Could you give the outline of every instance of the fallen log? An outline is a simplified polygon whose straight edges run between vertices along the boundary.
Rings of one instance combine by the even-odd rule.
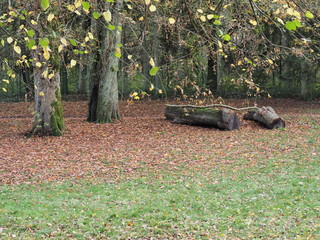
[[[239,129],[241,124],[240,120],[236,114],[228,109],[223,108],[223,109],[200,108],[184,107],[171,106],[167,106],[165,111],[165,115],[167,119],[172,120],[173,123],[181,124],[196,125],[202,126],[213,127],[225,130],[230,130]]]
[[[261,108],[250,110],[245,114],[243,118],[246,120],[253,120],[261,123],[270,129],[283,128],[285,127],[285,121],[277,115],[277,114],[272,107],[261,107]]]

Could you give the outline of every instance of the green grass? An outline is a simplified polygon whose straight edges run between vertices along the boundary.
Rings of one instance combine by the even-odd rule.
[[[242,160],[237,161],[237,169],[232,166],[223,167],[201,173],[189,171],[189,175],[173,177],[165,174],[160,176],[116,183],[65,182],[60,184],[54,183],[37,185],[1,186],[0,191],[0,239],[7,239],[83,239],[150,239],[150,237],[157,239],[173,238],[180,239],[320,239],[320,185],[319,181],[320,171],[319,161],[315,158],[307,160],[289,160],[281,158],[270,160],[266,164],[248,168],[244,166],[240,167]]]

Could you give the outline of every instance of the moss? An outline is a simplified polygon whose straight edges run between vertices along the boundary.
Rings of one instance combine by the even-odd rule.
[[[63,112],[61,100],[61,96],[60,89],[57,89],[55,95],[56,93],[56,99],[58,99],[51,104],[52,110],[50,121],[50,123],[52,130],[52,134],[55,136],[60,136],[62,135],[65,128],[64,123]]]

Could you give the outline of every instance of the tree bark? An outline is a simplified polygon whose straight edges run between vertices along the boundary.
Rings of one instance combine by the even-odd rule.
[[[89,105],[88,121],[100,123],[110,123],[114,120],[120,118],[118,99],[118,84],[119,58],[115,54],[118,50],[119,46],[118,45],[121,41],[121,32],[119,29],[111,31],[105,27],[104,27],[96,32],[102,31],[99,39],[101,40],[101,48],[98,54],[96,68],[97,79],[93,83],[92,92]],[[113,19],[112,23],[114,26],[121,27],[121,19],[119,11],[122,9],[123,4],[123,0],[120,0],[115,3]]]
[[[270,129],[283,128],[285,127],[285,121],[277,115],[277,114],[272,107],[261,107],[263,108],[259,108],[256,110],[251,110],[247,112],[244,116],[244,119],[247,120],[253,120],[261,123]]]
[[[62,136],[64,129],[64,122],[62,106],[61,100],[60,83],[60,72],[58,66],[53,66],[56,68],[48,68],[54,73],[53,77],[49,78],[47,74],[43,74],[46,70],[45,64],[44,67],[38,67],[34,66],[35,104],[35,111],[34,115],[33,128],[29,135],[45,135]],[[34,58],[38,57],[42,58],[42,62],[46,61],[38,54],[37,50],[33,55]],[[50,72],[47,73],[50,75]]]
[[[167,106],[165,111],[165,115],[167,119],[172,120],[173,123],[193,125],[198,125],[202,126],[213,127],[225,130],[230,130],[239,129],[241,124],[239,119],[237,115],[228,109],[221,109],[223,110],[206,108],[202,109],[182,107],[181,108],[177,107]]]

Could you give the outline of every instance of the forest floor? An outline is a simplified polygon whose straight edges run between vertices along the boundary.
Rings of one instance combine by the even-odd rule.
[[[62,137],[37,137],[27,138],[24,134],[31,129],[32,113],[32,103],[0,103],[0,212],[4,217],[0,222],[0,238],[11,239],[40,239],[52,237],[58,239],[105,239],[251,239],[255,238],[272,239],[317,239],[320,235],[320,102],[306,102],[289,99],[258,100],[258,106],[272,106],[286,122],[286,129],[268,130],[256,122],[242,120],[241,130],[223,131],[211,128],[173,124],[164,118],[165,101],[120,102],[122,120],[112,124],[95,124],[86,122],[87,103],[82,101],[64,102],[66,131]],[[228,100],[224,103],[237,107],[245,107],[251,104],[244,100]]]
[[[255,164],[255,159],[262,154],[269,158],[279,151],[289,151],[296,147],[304,148],[308,140],[303,132],[313,127],[320,127],[320,102],[307,102],[285,99],[268,100],[258,102],[258,106],[272,106],[276,111],[286,122],[287,126],[285,131],[271,131],[254,122],[242,120],[241,129],[236,131],[222,131],[212,128],[172,124],[164,118],[165,102],[159,101],[135,102],[130,104],[122,101],[121,106],[122,120],[112,124],[94,124],[86,122],[87,102],[64,102],[64,107],[66,131],[63,137],[27,138],[23,135],[31,128],[33,103],[0,103],[0,183],[5,184],[30,183],[39,183],[45,181],[59,181],[67,179],[74,179],[95,178],[107,181],[117,181],[124,178],[138,178],[146,174],[168,171],[183,168],[203,170],[214,164],[228,164],[238,157],[247,157],[249,165]],[[230,100],[225,102],[231,106],[244,107],[248,106],[248,102],[241,100]],[[289,139],[280,141],[281,135],[291,135]],[[319,142],[319,138],[314,140]]]

